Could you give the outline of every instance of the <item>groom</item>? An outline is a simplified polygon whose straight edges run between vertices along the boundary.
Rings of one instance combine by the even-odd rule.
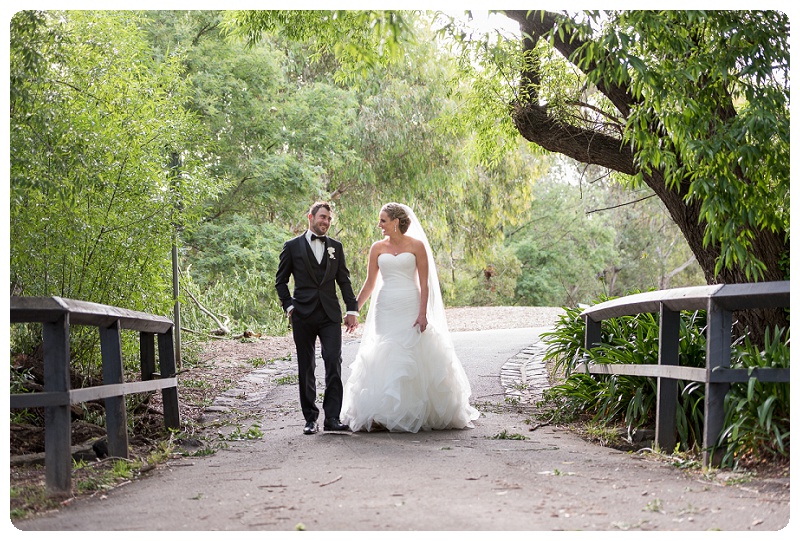
[[[343,396],[343,386],[341,378],[341,359],[342,339],[341,330],[342,312],[335,288],[337,283],[348,311],[344,319],[347,332],[352,332],[357,326],[358,306],[351,284],[342,244],[326,235],[332,220],[330,204],[316,201],[308,210],[308,231],[284,243],[280,256],[275,285],[281,303],[290,321],[297,352],[299,379],[300,402],[305,421],[304,434],[315,434],[318,430],[317,421],[319,410],[315,403],[316,394],[315,361],[315,341],[319,337],[325,369],[325,389],[323,405],[325,417],[323,426],[325,430],[346,431],[350,428],[339,420]],[[290,276],[294,276],[294,296],[290,295],[288,284]]]

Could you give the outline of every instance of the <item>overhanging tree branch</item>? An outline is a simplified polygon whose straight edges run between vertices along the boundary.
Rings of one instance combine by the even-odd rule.
[[[585,212],[587,215],[590,214],[618,208],[626,206],[635,204],[656,196],[656,194],[650,194],[650,195],[631,201],[607,207],[590,210]]]

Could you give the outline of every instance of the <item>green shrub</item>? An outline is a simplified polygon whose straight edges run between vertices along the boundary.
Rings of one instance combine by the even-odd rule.
[[[199,304],[211,311],[222,322],[229,326],[232,334],[239,334],[246,330],[263,333],[272,336],[279,336],[287,333],[287,322],[275,291],[274,278],[268,278],[265,274],[244,270],[232,269],[227,278],[202,287],[193,281],[193,277],[188,271],[183,273],[181,286],[183,295],[181,310],[182,326],[200,332],[209,332],[218,328],[216,322],[201,309]]]
[[[737,466],[742,459],[760,461],[789,456],[790,427],[789,416],[790,395],[788,383],[760,382],[752,378],[746,383],[733,383],[725,398],[725,429],[718,442],[722,449],[722,466]],[[733,368],[751,369],[760,367],[789,368],[790,357],[789,348],[789,333],[777,328],[771,334],[768,328],[765,333],[765,345],[763,350],[751,343],[747,336],[733,347],[731,364]]]
[[[545,409],[561,410],[561,419],[576,419],[581,415],[590,415],[593,422],[609,425],[623,422],[630,432],[640,427],[655,424],[657,385],[655,378],[619,375],[591,375],[577,370],[577,365],[585,360],[600,364],[658,364],[659,315],[650,313],[619,317],[603,321],[601,328],[601,345],[588,350],[584,347],[585,323],[581,315],[583,308],[565,308],[553,331],[543,333],[542,338],[548,345],[545,360],[563,380],[545,393],[541,406]],[[788,455],[789,441],[789,385],[784,383],[763,383],[752,379],[748,383],[734,384],[726,397],[726,415],[725,428],[717,445],[723,453],[723,466],[735,466],[742,457],[754,459]],[[676,422],[678,443],[681,450],[698,449],[702,443],[704,419],[704,384],[679,380]],[[735,368],[750,368],[763,366],[789,367],[789,334],[777,329],[767,337],[765,350],[761,352],[746,336],[733,345],[731,366]],[[680,313],[679,353],[681,366],[705,367],[706,343],[706,315],[704,311]]]

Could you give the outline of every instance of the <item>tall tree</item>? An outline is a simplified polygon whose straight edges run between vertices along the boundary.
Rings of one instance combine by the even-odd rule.
[[[301,212],[306,200],[294,205],[298,193],[323,191],[319,181],[320,157],[341,149],[327,148],[328,153],[320,151],[319,146],[308,148],[315,140],[312,134],[320,132],[319,122],[341,125],[346,122],[346,110],[341,106],[339,96],[329,95],[329,100],[319,100],[319,93],[328,93],[329,87],[315,91],[313,82],[295,84],[290,75],[294,63],[287,58],[291,45],[284,47],[269,44],[248,48],[225,39],[221,25],[223,13],[218,11],[145,11],[143,25],[157,54],[164,57],[179,55],[185,67],[184,78],[192,91],[187,106],[202,123],[213,146],[215,158],[210,172],[229,183],[223,198],[209,201],[205,222],[223,222],[238,214],[248,215],[261,222],[293,220]],[[304,121],[308,131],[293,129]]]
[[[323,111],[329,103],[338,104],[337,114],[348,122],[336,130],[313,130],[314,125],[294,125],[299,137],[312,133],[323,148],[336,149],[339,144],[353,149],[344,159],[322,165],[320,175],[337,207],[336,214],[348,228],[336,233],[355,247],[349,252],[363,263],[374,236],[376,217],[381,204],[395,199],[412,205],[424,219],[434,247],[449,278],[468,267],[477,277],[475,266],[485,266],[501,243],[503,222],[513,223],[521,216],[530,200],[530,164],[515,154],[478,166],[472,132],[452,122],[461,104],[452,92],[454,85],[469,86],[469,82],[459,80],[452,58],[444,54],[430,28],[430,20],[412,12],[321,12],[261,11],[229,13],[225,23],[233,35],[245,35],[253,48],[267,42],[292,39],[302,44],[313,63],[301,71],[315,74],[327,69],[327,80],[337,84],[326,86],[310,76],[298,81],[298,94],[306,88],[319,87],[315,102],[327,117],[333,113]],[[358,280],[361,264],[354,263],[351,267]],[[355,108],[345,99],[347,95],[355,98]],[[521,140],[516,133],[511,142]]]
[[[723,11],[624,11],[560,14],[543,11],[508,11],[503,13],[519,23],[522,32],[520,61],[513,71],[498,71],[500,77],[518,82],[509,113],[520,135],[543,149],[616,171],[629,186],[647,185],[656,193],[683,234],[710,284],[784,279],[788,273],[789,233],[789,114],[788,110],[789,18],[781,12]],[[274,28],[291,19],[292,24],[282,28],[308,35],[319,30],[320,47],[335,51],[342,62],[349,60],[343,51],[357,51],[355,66],[363,67],[400,56],[396,52],[406,36],[404,26],[390,23],[405,20],[404,13],[370,12],[325,12],[308,19],[298,12],[276,16],[267,12],[236,14],[234,26],[255,40],[265,28]],[[748,313],[742,319],[756,334],[767,325],[788,323],[784,312]],[[481,38],[470,49],[491,62],[508,63],[502,38],[497,46]],[[351,41],[340,42],[350,30],[356,31]],[[365,27],[351,24],[356,19],[373,23]]]
[[[731,11],[696,12],[682,11],[622,11],[568,15],[543,11],[506,11],[506,15],[520,24],[524,60],[518,97],[512,115],[521,135],[547,150],[625,174],[630,185],[645,184],[659,196],[686,239],[710,284],[785,279],[788,274],[789,230],[789,23],[787,15],[779,12]],[[783,311],[742,315],[756,334],[767,324],[788,324]],[[553,76],[556,55],[561,56],[562,77]]]
[[[55,295],[163,313],[171,303],[168,263],[175,224],[194,220],[199,202],[214,195],[217,188],[206,175],[204,139],[194,118],[183,108],[188,95],[179,58],[155,61],[138,27],[139,19],[133,12],[22,12],[16,13],[11,22],[11,86],[10,119],[11,171],[10,180],[11,282],[17,294],[44,296]],[[176,177],[169,172],[173,154],[183,158],[184,174]]]

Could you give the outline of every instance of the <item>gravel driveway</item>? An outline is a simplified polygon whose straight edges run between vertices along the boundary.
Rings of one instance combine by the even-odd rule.
[[[558,316],[564,313],[564,309],[557,307],[534,307],[503,306],[499,307],[464,307],[447,309],[446,313],[449,329],[453,331],[468,331],[523,328],[528,327],[551,327],[556,323]]]

